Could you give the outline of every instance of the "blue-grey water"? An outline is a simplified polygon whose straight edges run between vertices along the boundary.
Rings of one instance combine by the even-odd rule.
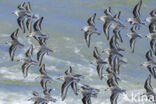
[[[93,57],[93,50],[96,45],[101,54],[102,49],[108,48],[108,42],[105,37],[103,33],[102,26],[103,25],[102,21],[97,20],[98,17],[103,15],[103,11],[109,6],[113,6],[112,7],[113,14],[117,13],[120,9],[122,11],[121,15],[121,19],[125,25],[127,25],[130,29],[130,25],[126,21],[128,17],[132,17],[132,10],[134,6],[139,0],[31,0],[32,9],[34,13],[44,16],[42,27],[42,31],[49,34],[49,38],[47,42],[48,47],[54,50],[52,54],[45,56],[43,61],[46,65],[46,69],[49,75],[53,77],[57,77],[63,75],[65,70],[72,66],[75,72],[87,76],[81,82],[100,89],[100,92],[97,98],[93,98],[92,101],[93,104],[110,104],[109,96],[111,95],[111,91],[104,91],[104,89],[108,87],[105,79],[101,80],[99,78],[96,71],[95,59]],[[22,63],[16,62],[11,62],[8,51],[9,45],[3,44],[10,39],[10,34],[18,28],[16,20],[17,18],[12,12],[17,9],[16,6],[24,0],[0,0],[0,104],[33,104],[33,102],[27,100],[32,96],[32,91],[37,91],[42,94],[42,89],[39,83],[39,80],[34,79],[39,76],[38,68],[34,67],[31,67],[27,78],[23,78],[21,68]],[[145,61],[145,54],[150,47],[149,43],[149,39],[145,38],[139,39],[136,41],[135,52],[136,53],[132,54],[129,47],[129,38],[125,36],[131,30],[126,29],[121,31],[122,36],[124,41],[120,46],[127,50],[124,55],[128,62],[128,64],[120,68],[121,73],[120,76],[122,80],[119,82],[121,87],[127,90],[127,95],[130,100],[124,99],[123,95],[119,96],[118,100],[118,104],[152,104],[152,103],[135,100],[132,99],[132,93],[139,94],[145,93],[144,87],[144,83],[149,73],[147,69],[139,65]],[[93,13],[97,13],[96,24],[97,28],[103,34],[100,36],[92,36],[91,43],[91,47],[88,49],[84,39],[83,31],[80,31],[83,26],[87,25],[86,21]],[[77,96],[69,89],[66,100],[61,102],[60,94],[60,90],[62,81],[54,81],[47,86],[54,88],[52,95],[57,99],[56,104],[82,104],[81,100],[82,96]],[[27,39],[25,36],[29,34],[27,33],[24,34],[20,31],[18,35],[21,42],[25,43],[25,49],[17,49],[15,56],[15,60],[24,57],[24,53],[28,48],[31,43],[35,46],[34,53],[34,58],[36,58],[37,49],[38,45],[34,39]],[[143,21],[149,16],[149,12],[154,9],[156,4],[156,0],[143,0],[143,4],[141,10],[141,17]],[[137,32],[144,36],[148,34],[148,26],[143,26]],[[152,80],[152,84],[153,88],[156,88],[156,84],[155,80]],[[103,58],[109,57],[105,54],[102,54]],[[95,64],[90,64],[92,62]]]

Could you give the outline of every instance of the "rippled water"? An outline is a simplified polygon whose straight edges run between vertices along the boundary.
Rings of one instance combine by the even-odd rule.
[[[100,88],[100,93],[97,99],[93,98],[92,101],[93,104],[110,104],[109,100],[110,92],[105,92],[104,90],[107,86],[105,80],[99,80],[96,70],[96,66],[89,63],[91,62],[95,63],[93,56],[93,52],[94,46],[98,46],[99,52],[108,47],[108,43],[105,38],[104,34],[100,36],[93,36],[91,42],[91,47],[88,49],[84,39],[83,31],[80,31],[83,26],[87,25],[86,21],[93,13],[97,13],[97,17],[102,15],[105,8],[112,5],[113,14],[117,13],[120,9],[122,12],[121,19],[125,25],[130,26],[126,21],[128,17],[132,17],[132,10],[134,6],[138,0],[35,0],[31,1],[33,12],[45,17],[42,26],[44,32],[49,34],[50,36],[47,43],[48,47],[54,50],[54,53],[49,56],[45,56],[43,63],[46,63],[46,68],[49,74],[56,77],[64,74],[64,71],[71,65],[75,72],[82,74],[88,77],[80,82],[86,83],[96,88]],[[8,52],[9,45],[3,44],[10,39],[9,37],[12,32],[18,27],[16,20],[17,17],[14,15],[12,13],[20,2],[19,0],[0,0],[0,39],[1,37],[0,46],[0,104],[29,104],[33,103],[27,100],[32,96],[31,92],[35,90],[42,93],[42,89],[39,83],[39,80],[34,79],[39,75],[38,69],[36,67],[32,67],[27,78],[24,79],[20,68],[22,63],[12,62],[10,60]],[[126,50],[125,56],[128,61],[128,65],[120,67],[121,72],[120,76],[122,80],[119,85],[123,88],[126,89],[129,97],[131,96],[132,92],[139,93],[146,92],[143,88],[145,80],[149,73],[146,68],[140,67],[140,63],[145,62],[145,53],[149,48],[149,40],[144,38],[137,41],[136,44],[135,52],[133,55],[130,51],[129,44],[129,38],[126,37],[126,34],[131,31],[128,29],[121,32],[124,42],[121,46]],[[68,96],[63,103],[60,99],[60,90],[62,82],[60,81],[55,81],[51,84],[49,86],[56,89],[53,92],[53,96],[58,99],[57,104],[75,104],[81,104],[81,96],[75,96],[69,88]],[[141,14],[143,21],[147,16],[148,18],[150,10],[155,9],[156,0],[143,0],[143,4],[141,10]],[[32,39],[29,40],[25,38],[27,34],[23,34],[20,30],[19,35],[21,41],[23,41],[26,47],[22,50],[17,50],[15,59],[17,59],[24,56],[24,52],[28,49],[29,44],[32,43],[37,47],[37,43]],[[119,104],[144,104],[141,102],[135,102],[124,100],[122,94],[118,100]],[[148,32],[148,28],[144,26],[137,32],[145,36]],[[100,32],[103,33],[102,27],[103,23],[96,19],[96,25]],[[155,89],[156,83],[153,79],[152,84]],[[34,57],[36,57],[37,50],[35,47]],[[105,53],[103,57],[108,57]]]

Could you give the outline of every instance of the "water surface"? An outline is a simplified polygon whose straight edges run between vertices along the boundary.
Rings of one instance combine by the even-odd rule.
[[[109,99],[111,92],[105,92],[104,89],[107,88],[106,81],[105,79],[99,80],[96,70],[96,66],[89,63],[91,62],[95,63],[95,59],[93,57],[93,50],[96,45],[101,53],[102,49],[108,48],[108,43],[103,33],[102,27],[103,23],[96,18],[96,25],[98,29],[102,34],[101,36],[93,36],[91,40],[91,47],[88,49],[84,39],[83,31],[80,31],[83,26],[87,25],[86,21],[93,13],[97,13],[97,17],[102,16],[104,11],[108,6],[112,6],[113,15],[114,14],[121,10],[122,11],[121,18],[124,24],[130,28],[130,25],[126,21],[128,17],[132,17],[132,10],[134,6],[138,0],[34,0],[31,1],[32,7],[33,12],[45,17],[42,26],[43,32],[48,33],[50,37],[47,42],[48,47],[54,50],[54,53],[50,54],[50,56],[45,56],[43,63],[46,63],[46,68],[48,72],[52,77],[56,77],[64,74],[64,71],[69,68],[69,65],[73,67],[74,71],[80,74],[87,76],[82,82],[90,85],[96,88],[99,88],[101,92],[99,94],[97,99],[93,98],[92,101],[93,104],[110,104]],[[16,21],[17,17],[11,13],[13,12],[21,1],[17,0],[0,0],[0,39],[1,37],[0,46],[0,104],[30,104],[33,102],[27,101],[32,95],[32,91],[38,91],[42,94],[42,89],[39,83],[39,80],[35,80],[36,77],[39,76],[38,68],[32,67],[27,78],[23,78],[21,70],[21,63],[11,62],[8,52],[9,45],[3,44],[10,39],[9,37],[12,32],[16,30],[18,26]],[[126,37],[126,34],[131,31],[128,29],[121,32],[124,42],[121,46],[126,50],[125,57],[128,61],[128,65],[120,67],[121,72],[120,76],[122,80],[120,83],[121,87],[127,90],[128,96],[131,97],[131,92],[140,93],[145,92],[144,88],[144,84],[145,80],[149,73],[147,69],[143,67],[140,67],[140,64],[146,60],[144,55],[150,47],[148,39],[144,38],[137,41],[136,44],[135,52],[133,55],[130,51],[129,44],[129,38]],[[59,100],[55,104],[73,104],[73,102],[76,104],[81,104],[81,96],[75,96],[73,92],[69,89],[68,95],[63,103],[60,99],[60,90],[62,82],[60,81],[55,81],[51,84],[48,85],[56,90],[53,91],[53,96]],[[29,33],[24,34],[20,31],[18,35],[21,41],[25,44],[25,48],[23,50],[17,49],[15,59],[17,59],[24,56],[24,52],[28,49],[29,45],[32,44],[37,47],[38,46],[37,42],[33,39],[28,39],[24,37]],[[143,0],[143,4],[141,10],[141,15],[143,20],[148,17],[151,10],[155,8],[156,0]],[[142,104],[142,102],[134,102],[123,99],[122,100],[123,96],[120,96],[118,100],[119,104]],[[138,32],[144,36],[148,33],[148,29],[146,26],[142,26]],[[153,79],[152,84],[155,89],[156,86],[155,81]],[[34,56],[36,58],[37,49],[35,47]],[[102,54],[104,58],[109,57],[105,54]],[[149,102],[144,104],[150,104]]]

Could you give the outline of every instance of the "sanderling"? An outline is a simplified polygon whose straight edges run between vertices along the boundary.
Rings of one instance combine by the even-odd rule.
[[[127,35],[130,39],[130,47],[132,51],[132,53],[134,53],[135,43],[137,38],[142,38],[142,36],[140,34],[136,33],[135,28],[136,30],[136,25],[133,25],[131,28],[131,33],[128,33]]]
[[[94,47],[93,55],[96,60],[97,65],[96,69],[98,73],[98,75],[102,81],[103,75],[103,70],[104,66],[108,64],[108,62],[104,61],[101,57],[101,56],[98,51],[97,48],[98,47]]]
[[[31,65],[37,65],[38,63],[38,62],[32,59],[33,51],[33,45],[31,44],[29,48],[25,54],[24,62],[22,66],[22,71],[24,78],[27,77],[29,68]]]
[[[21,48],[25,46],[24,45],[18,41],[18,37],[17,36],[19,29],[17,29],[11,34],[10,38],[11,36],[12,42],[11,40],[11,45],[9,49],[9,54],[11,58],[11,61],[15,60],[14,59],[15,52],[17,48]]]
[[[135,25],[139,28],[140,28],[140,24],[146,25],[145,24],[145,22],[144,24],[140,18],[140,11],[142,3],[142,0],[140,0],[135,6],[133,10],[133,18],[128,18],[128,22],[133,25]]]
[[[95,22],[94,22],[96,15],[96,13],[94,13],[94,15],[90,17],[89,18],[87,22],[88,24],[88,26],[84,26],[81,30],[85,31],[84,32],[85,41],[86,41],[88,47],[90,47],[90,43],[91,35],[94,34],[101,35],[99,34],[101,33],[97,32],[97,28],[95,26]]]

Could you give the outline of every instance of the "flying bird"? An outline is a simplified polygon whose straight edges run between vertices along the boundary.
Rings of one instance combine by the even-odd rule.
[[[72,86],[74,87],[72,88],[74,92],[77,96],[77,92],[74,91],[77,91],[77,89],[73,89],[78,87],[75,87],[78,85],[76,84],[79,82],[81,78],[85,78],[83,76],[78,74],[74,74],[71,67],[69,67],[71,68],[65,71],[65,75],[60,78],[63,78],[64,81],[61,87],[61,95],[62,101],[66,98],[68,89],[71,85],[71,88],[73,83],[75,83],[76,85],[76,86]]]
[[[98,73],[98,75],[102,81],[103,75],[103,70],[104,66],[108,64],[108,62],[104,61],[101,57],[101,56],[98,51],[97,48],[98,47],[94,47],[93,55],[96,60],[97,65],[96,69]]]
[[[41,24],[43,20],[43,17],[39,18],[33,25],[33,27],[34,31],[29,35],[29,37],[33,37],[39,42],[42,40],[44,42],[48,39],[48,35],[42,32],[41,29]]]
[[[43,89],[47,89],[47,83],[50,82],[51,83],[53,79],[48,75],[45,69],[45,64],[44,64],[40,67],[40,71],[39,69],[41,75],[42,76],[36,77],[41,79],[40,83]]]
[[[48,56],[48,54],[53,52],[53,50],[52,50],[46,46],[45,42],[42,41],[44,40],[40,40],[39,42],[40,46],[40,48],[38,52],[37,53],[37,61],[39,62],[39,66],[41,66],[44,55],[47,54]]]
[[[23,65],[22,66],[22,71],[24,78],[26,78],[28,74],[29,67],[33,65],[38,65],[38,62],[32,59],[33,51],[33,47],[32,43],[27,51],[26,51]]]
[[[15,52],[17,48],[22,48],[25,46],[23,44],[18,41],[18,37],[17,36],[19,29],[17,29],[11,34],[10,38],[11,36],[11,45],[9,49],[9,54],[12,62],[14,59]]]
[[[99,20],[103,21],[104,22],[103,27],[103,31],[108,41],[109,39],[109,29],[111,26],[113,20],[114,22],[114,18],[111,13],[111,7],[108,7],[108,8],[104,10],[104,14],[106,15],[100,17]]]
[[[84,85],[82,86],[81,86],[80,90],[82,94],[83,98],[82,99],[83,104],[92,104],[91,101],[91,97],[97,98],[97,94],[101,91],[98,89],[93,88],[88,85]]]
[[[145,56],[147,60],[146,62],[145,60],[145,62],[141,64],[141,66],[145,66],[153,77],[156,79],[156,73],[155,69],[156,67],[156,63],[153,56],[152,50],[148,50],[145,55]]]
[[[133,10],[133,17],[132,18],[128,18],[128,22],[133,25],[136,25],[139,29],[140,27],[141,23],[143,25],[145,25],[145,23],[143,23],[140,17],[141,16],[140,13],[141,6],[142,4],[142,0],[139,0],[139,1],[135,6]]]
[[[109,89],[110,91],[111,89],[111,93],[110,100],[111,104],[117,104],[117,101],[120,94],[125,93],[126,93],[126,90],[124,89],[122,89],[118,86],[113,86],[115,87],[111,87],[105,90],[105,91]]]
[[[156,23],[156,9],[152,10],[150,13],[150,17],[146,18],[146,21],[150,23]]]
[[[134,53],[135,43],[137,38],[142,38],[142,36],[140,34],[136,33],[135,29],[136,31],[136,25],[133,25],[131,28],[131,33],[128,33],[127,35],[130,39],[130,47],[132,51],[132,53]]]
[[[156,103],[156,93],[155,93],[151,84],[151,75],[149,75],[146,80],[144,86],[144,87],[146,91],[147,92],[142,95],[146,95],[148,99],[154,103]]]
[[[95,26],[95,21],[96,13],[94,13],[90,18],[89,16],[88,22],[87,20],[88,26],[85,26],[80,30],[84,31],[84,37],[88,47],[90,47],[90,43],[91,35],[95,34],[100,35],[100,34],[101,33],[97,32],[97,28]]]
[[[44,97],[43,98],[47,100],[47,103],[45,104],[48,104],[49,101],[56,102],[56,99],[51,96],[51,93],[52,89],[44,89],[43,92],[44,93]]]

